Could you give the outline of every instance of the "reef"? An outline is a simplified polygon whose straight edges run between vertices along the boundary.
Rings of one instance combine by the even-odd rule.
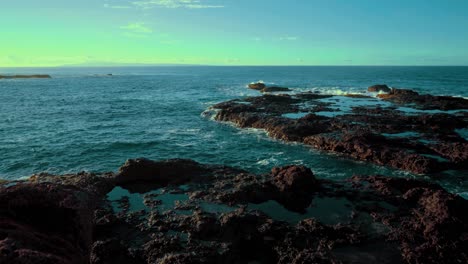
[[[138,159],[127,161],[117,173],[96,174],[86,173],[58,176],[46,174],[35,175],[26,180],[0,183],[0,263],[322,263],[466,263],[468,242],[468,203],[465,199],[447,192],[439,186],[425,181],[379,176],[357,176],[341,181],[318,179],[310,168],[302,166],[275,167],[268,173],[258,175],[242,170],[225,166],[199,164],[195,161],[178,159],[161,161]]]
[[[391,90],[387,85],[383,84],[378,84],[376,85],[375,85],[368,87],[368,92],[382,92],[389,93]]]
[[[50,75],[0,75],[0,79],[36,79],[53,78]]]
[[[447,110],[468,109],[468,100],[460,97],[444,96],[422,95],[414,91],[406,89],[397,89],[393,88],[388,94],[379,94],[378,97],[383,99],[389,101],[402,105],[408,104],[413,106],[419,109],[428,110],[432,109]]]
[[[457,131],[466,130],[468,126],[468,100],[463,98],[444,96],[421,95],[413,91],[393,88],[389,93],[380,93],[377,98],[362,94],[353,94],[337,96],[310,92],[291,94],[266,94],[262,96],[242,98],[216,104],[210,109],[214,119],[223,122],[228,122],[242,128],[264,129],[270,137],[285,141],[303,143],[316,149],[350,158],[419,174],[429,174],[447,170],[462,170],[466,172],[468,168],[468,139]],[[378,85],[376,90],[386,88]]]
[[[248,88],[259,91],[262,93],[282,92],[286,92],[293,91],[290,89],[285,87],[271,86],[269,87],[264,84],[265,83],[258,82],[260,83],[252,83],[248,85]]]

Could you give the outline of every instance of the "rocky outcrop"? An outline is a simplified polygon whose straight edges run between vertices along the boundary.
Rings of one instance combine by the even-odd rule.
[[[29,79],[38,78],[42,79],[47,78],[53,78],[49,75],[0,75],[0,79]]]
[[[119,185],[124,185],[134,183],[142,183],[155,182],[162,185],[173,184],[179,184],[188,181],[193,177],[197,177],[207,171],[207,169],[192,160],[175,159],[161,162],[157,162],[143,158],[139,158],[137,159],[130,159],[121,167],[115,179],[118,186]]]
[[[255,90],[257,90],[263,93],[280,92],[286,92],[291,91],[289,88],[283,87],[274,86],[268,87],[263,83],[259,82],[260,83],[252,83],[248,85],[248,88]]]
[[[46,174],[35,175],[30,180],[0,183],[0,259],[1,263],[157,263],[339,263],[367,262],[418,263],[464,263],[468,261],[466,252],[468,232],[468,202],[461,197],[448,193],[440,186],[422,181],[378,176],[357,176],[345,181],[330,181],[317,179],[309,168],[302,166],[274,167],[270,173],[257,175],[225,166],[205,165],[189,160],[152,161],[144,159],[128,160],[116,175],[110,173],[101,175],[82,173],[74,175],[54,176]],[[132,179],[144,180],[145,184],[158,186],[144,194],[133,194],[130,199],[125,192],[120,193],[123,176],[126,184]],[[328,206],[327,200],[342,201],[343,205]],[[280,215],[272,200],[285,207]],[[183,200],[167,202],[171,195]],[[331,222],[325,221],[331,214],[337,218]],[[305,214],[297,214],[297,207],[302,207]],[[325,207],[327,213],[319,212]],[[112,195],[105,195],[112,189]]]
[[[368,87],[368,92],[380,92],[389,93],[391,90],[387,85],[383,84],[378,84],[376,85],[375,85]]]
[[[274,182],[277,187],[283,192],[309,192],[314,189],[317,182],[312,172],[309,168],[302,166],[288,166],[286,167],[278,168],[273,168],[272,173],[271,173],[274,178]]]
[[[0,188],[0,263],[88,263],[92,242],[92,236],[94,211],[100,198],[93,193],[89,193],[74,186],[61,185],[42,183],[38,184],[26,183],[19,183],[14,186]]]
[[[252,83],[248,85],[249,88],[255,90],[259,90],[259,91],[267,87],[266,86],[264,83]]]
[[[262,93],[277,92],[286,92],[291,91],[291,89],[283,87],[266,87],[262,89],[261,90]]]
[[[409,114],[401,111],[395,106],[385,108],[379,107],[379,99],[364,97],[356,97],[351,100],[367,100],[363,106],[353,107],[351,111],[342,114],[322,116],[323,111],[332,113],[339,110],[333,109],[333,101],[344,100],[339,98],[330,101],[332,96],[310,93],[302,93],[294,95],[266,95],[235,100],[222,103],[213,106],[217,111],[215,119],[219,121],[230,122],[241,128],[250,128],[264,129],[270,137],[282,140],[303,143],[317,149],[335,153],[355,159],[420,174],[427,174],[439,172],[447,169],[464,170],[468,169],[468,151],[466,140],[455,131],[468,127],[468,119],[466,113],[462,111],[466,100],[461,98],[454,98],[448,99],[432,96],[430,98],[437,98],[440,107],[446,99],[446,106],[452,108],[457,106],[461,107],[460,112],[446,113],[437,113],[420,111],[416,110]],[[399,98],[419,96],[415,91],[394,89],[388,96],[395,96]],[[300,112],[305,114],[299,118],[289,118],[284,116]],[[431,108],[436,104],[432,101],[427,104],[423,104],[424,108]],[[369,104],[371,100],[375,101],[376,107]],[[450,102],[464,102],[462,103],[447,103]],[[328,102],[324,102],[325,97]]]
[[[402,105],[416,105],[420,109],[427,110],[432,109],[445,110],[468,109],[468,100],[460,97],[442,96],[425,95],[421,95],[414,91],[406,89],[397,89],[393,88],[388,94],[379,94],[378,97],[384,100],[393,102],[394,103]]]
[[[437,260],[453,263],[461,263],[466,261],[468,254],[458,247],[468,247],[468,238],[466,238],[468,227],[467,221],[468,217],[463,211],[468,209],[468,204],[466,200],[458,196],[446,192],[438,185],[407,179],[397,179],[372,176],[370,177],[358,177],[354,179],[360,182],[359,186],[370,184],[365,188],[374,190],[381,194],[385,200],[394,199],[397,206],[397,212],[411,212],[411,216],[403,214],[396,214],[378,217],[390,227],[389,239],[400,243],[403,259],[409,263],[432,263]]]

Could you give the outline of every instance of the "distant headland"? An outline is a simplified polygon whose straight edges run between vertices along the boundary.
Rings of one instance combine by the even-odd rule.
[[[35,75],[0,75],[0,79],[22,79],[39,78],[53,78],[49,75],[43,74],[39,74]]]

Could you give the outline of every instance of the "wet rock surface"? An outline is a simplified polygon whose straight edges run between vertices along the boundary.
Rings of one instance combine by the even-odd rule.
[[[291,91],[291,89],[284,87],[266,87],[261,90],[262,93],[273,92],[286,92]]]
[[[0,188],[0,263],[86,263],[89,258],[89,250],[93,242],[92,238],[94,213],[95,208],[101,204],[102,194],[111,189],[113,185],[109,185],[105,176],[101,177],[89,174],[83,174],[62,176],[38,175],[34,176],[28,181],[11,184],[5,183]]]
[[[216,112],[214,120],[231,123],[241,128],[249,128],[264,129],[270,137],[286,141],[303,143],[316,149],[379,165],[390,167],[418,174],[429,174],[449,170],[462,170],[465,174],[468,169],[468,140],[456,131],[468,128],[468,99],[444,96],[421,95],[411,90],[393,89],[387,94],[379,94],[377,98],[359,94],[339,96],[328,95],[309,92],[296,94],[265,95],[256,97],[248,97],[220,103],[212,107]]]
[[[460,97],[442,96],[435,96],[427,94],[425,95],[421,95],[414,91],[406,89],[397,89],[393,88],[388,94],[379,94],[378,97],[399,104],[411,104],[420,109],[424,109],[426,110],[430,109],[449,110],[464,109],[468,109],[468,100]]]
[[[263,83],[259,82],[260,83],[252,83],[248,85],[248,88],[251,89],[260,91],[262,93],[283,92],[287,92],[292,91],[291,89],[285,87],[273,86],[267,86]]]
[[[375,85],[368,87],[368,92],[383,92],[387,93],[391,92],[391,90],[387,85],[383,84],[379,84]]]
[[[26,181],[0,183],[0,263],[285,263],[466,263],[468,259],[466,252],[468,237],[467,200],[449,193],[439,186],[424,181],[380,176],[356,176],[347,180],[333,181],[317,179],[309,168],[301,166],[290,166],[274,168],[268,173],[257,175],[231,167],[200,164],[190,160],[170,160],[154,162],[143,158],[126,162],[117,174],[96,175],[85,173],[64,176],[36,175]],[[127,189],[135,181],[154,187],[144,189]]]
[[[264,83],[258,82],[260,83],[252,83],[248,85],[249,88],[255,90],[261,90],[267,87],[266,86]]]

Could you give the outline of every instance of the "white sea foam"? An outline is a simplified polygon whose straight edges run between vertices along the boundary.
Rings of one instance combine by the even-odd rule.
[[[256,163],[263,166],[272,165],[270,164],[276,165],[278,164],[278,160],[275,158],[271,157],[271,158],[261,160]]]
[[[210,120],[215,121],[215,118],[218,113],[221,110],[217,109],[210,108],[206,110],[200,114],[201,117],[206,118]]]
[[[263,129],[253,128],[245,128],[243,129],[238,131],[238,134],[248,134],[265,135],[266,133],[267,132]]]

